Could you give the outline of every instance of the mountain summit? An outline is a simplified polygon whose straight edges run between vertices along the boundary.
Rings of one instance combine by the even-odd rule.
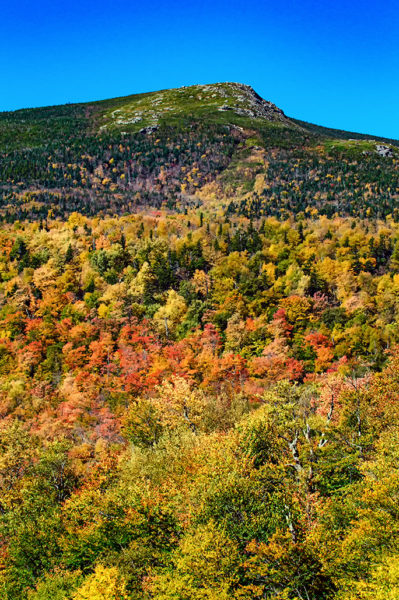
[[[294,124],[284,114],[282,110],[260,96],[248,85],[227,82],[204,85],[197,85],[136,95],[115,100],[117,107],[113,106],[104,110],[105,103],[99,103],[101,118],[100,130],[116,128],[125,128],[130,131],[138,130],[144,126],[155,126],[168,123],[177,118],[186,118],[190,116],[202,117],[214,122],[235,122],[237,117],[244,117],[248,119],[261,119],[290,125]],[[219,113],[227,113],[224,117]]]

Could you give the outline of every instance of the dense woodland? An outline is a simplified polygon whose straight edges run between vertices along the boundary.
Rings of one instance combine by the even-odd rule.
[[[267,127],[257,131],[215,124],[206,128],[197,123],[177,130],[166,127],[150,133],[96,134],[87,127],[87,107],[71,105],[56,113],[60,129],[31,128],[33,118],[45,123],[54,109],[5,114],[0,119],[2,211],[0,238],[0,588],[4,600],[381,600],[399,598],[399,323],[399,230],[397,206],[399,163],[395,155],[383,159],[361,145],[335,144],[318,133]]]
[[[50,143],[37,147],[0,153],[0,216],[4,223],[24,219],[64,218],[75,211],[88,215],[121,215],[149,208],[164,208],[174,212],[182,212],[193,206],[206,201],[209,184],[217,186],[218,196],[230,205],[230,211],[255,219],[261,216],[275,216],[279,219],[312,208],[327,216],[342,215],[383,218],[389,214],[398,221],[399,157],[384,159],[366,150],[346,148],[340,153],[330,146],[319,146],[314,138],[311,146],[297,145],[296,131],[267,131],[257,138],[245,136],[235,129],[219,125],[209,128],[199,123],[181,131],[165,128],[151,134],[87,136],[83,138],[73,138],[68,145]]]

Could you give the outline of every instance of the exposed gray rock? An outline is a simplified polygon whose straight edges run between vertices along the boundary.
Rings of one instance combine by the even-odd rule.
[[[385,157],[393,157],[393,153],[392,149],[388,146],[382,145],[377,145],[376,147],[376,151],[380,156]]]
[[[232,111],[241,116],[247,116],[253,118],[264,118],[273,121],[288,121],[283,111],[274,104],[260,97],[250,86],[237,83],[228,83],[229,87],[230,95],[234,100],[234,106],[224,105],[217,110],[222,111]],[[223,96],[227,96],[220,84],[215,84],[212,88],[218,90],[219,95]],[[233,90],[233,95],[230,94]]]
[[[151,125],[153,126],[148,126],[141,129],[140,128],[140,133],[146,134],[150,134],[156,131],[159,127],[156,125]]]

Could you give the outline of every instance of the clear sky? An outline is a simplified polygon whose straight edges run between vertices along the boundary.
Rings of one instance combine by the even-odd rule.
[[[238,81],[252,85],[263,97],[274,102],[290,116],[332,127],[399,138],[399,4],[398,0],[219,0],[149,0],[145,2],[132,0],[0,0],[0,110],[100,99],[184,85],[222,81]]]

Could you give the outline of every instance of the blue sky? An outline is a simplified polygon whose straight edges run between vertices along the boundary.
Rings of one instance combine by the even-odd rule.
[[[19,0],[9,1],[1,0],[0,37],[0,110],[100,99],[171,87],[220,81],[238,81],[252,85],[263,97],[276,103],[290,116],[328,126],[390,137],[399,138],[399,4],[396,0],[374,1],[344,0],[287,0],[283,2],[264,0],[178,0],[142,2],[123,0],[51,0]]]

